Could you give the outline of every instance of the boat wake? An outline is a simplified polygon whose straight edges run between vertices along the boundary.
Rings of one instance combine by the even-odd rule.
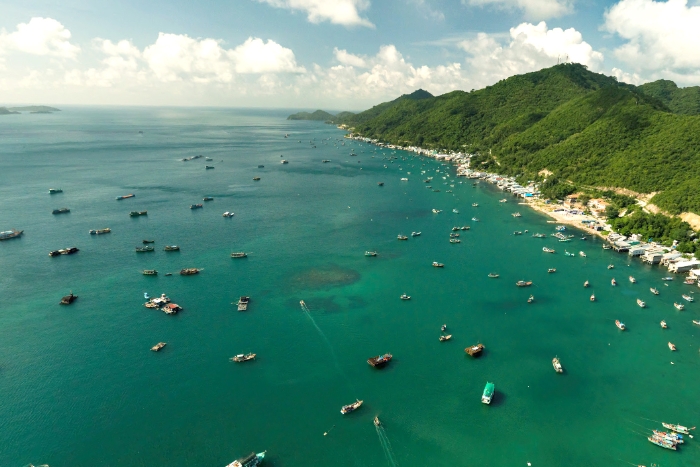
[[[397,462],[384,427],[383,425],[375,426],[376,430],[383,450],[389,466],[392,467],[399,467]]]

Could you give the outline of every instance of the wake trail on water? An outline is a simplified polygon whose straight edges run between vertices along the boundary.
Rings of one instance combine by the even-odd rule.
[[[383,426],[375,426],[376,430],[383,450],[389,466],[392,467],[398,467],[398,464],[396,460],[387,435],[385,430]]]
[[[309,319],[318,332],[325,342],[329,350],[335,366],[338,371],[338,373],[346,379],[350,386],[354,387],[350,379],[343,371],[340,366],[337,358],[333,348],[329,340],[315,321],[312,316],[308,307],[303,300],[300,303],[303,312]]]

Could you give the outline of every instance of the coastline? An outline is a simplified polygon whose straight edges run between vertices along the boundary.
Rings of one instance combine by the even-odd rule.
[[[585,232],[589,235],[594,235],[604,240],[606,239],[607,235],[604,235],[603,232],[610,233],[606,231],[599,231],[588,228],[581,221],[588,220],[598,222],[600,221],[593,216],[581,214],[571,214],[568,212],[554,212],[555,206],[546,204],[541,200],[535,200],[529,201],[527,200],[518,204],[520,205],[524,205],[536,211],[544,214],[555,220],[550,222],[575,227]]]

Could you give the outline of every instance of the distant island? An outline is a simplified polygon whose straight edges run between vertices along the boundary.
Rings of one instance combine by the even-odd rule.
[[[19,107],[0,107],[0,115],[19,114],[23,112],[36,113],[44,114],[56,112],[61,110],[53,107],[45,106],[21,106]]]
[[[291,115],[287,117],[287,120],[298,120],[321,121],[330,123],[334,123],[346,118],[349,118],[355,114],[351,112],[341,112],[336,115],[327,112],[322,110],[317,110],[314,112],[299,112]]]

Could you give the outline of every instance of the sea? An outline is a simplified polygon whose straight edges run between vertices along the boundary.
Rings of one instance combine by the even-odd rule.
[[[52,467],[223,466],[251,452],[267,452],[263,466],[291,467],[420,466],[700,466],[700,439],[690,439],[674,453],[651,444],[645,438],[663,422],[700,426],[700,325],[700,303],[685,302],[680,295],[699,291],[678,277],[665,283],[666,270],[602,248],[601,240],[569,227],[570,243],[554,239],[555,224],[487,183],[458,178],[454,167],[439,161],[343,138],[345,132],[321,122],[285,120],[290,110],[202,108],[67,107],[55,113],[0,116],[0,230],[22,229],[22,238],[0,242],[0,467],[48,464]],[[144,296],[165,294],[184,309],[175,316],[144,307]],[[394,358],[383,370],[369,366],[366,359],[387,352]],[[490,406],[480,402],[485,383],[494,382],[496,391]],[[486,346],[480,358],[469,357],[463,349],[479,342]],[[255,352],[255,361],[234,364],[232,355]],[[51,258],[49,251],[75,246],[80,252]],[[341,416],[342,405],[365,401],[358,411]],[[154,240],[155,252],[136,253],[144,239]],[[238,297],[250,296],[248,312],[237,312]],[[70,292],[80,297],[69,307],[58,304]],[[180,276],[181,268],[202,268],[198,275]],[[461,226],[459,242],[449,243],[452,228]],[[559,357],[565,372],[555,373],[552,358]],[[89,229],[111,228],[110,234],[90,235]],[[440,342],[442,324],[453,339]],[[168,343],[159,353],[149,349],[158,342]],[[164,245],[179,245],[178,252],[163,252]],[[143,276],[143,269],[158,269],[158,276]],[[518,280],[533,281],[532,287],[515,287]],[[247,252],[247,258],[231,259],[231,252]],[[618,331],[614,320],[625,322],[627,331]],[[130,217],[129,212],[145,210],[148,216]],[[52,215],[52,210],[64,207],[71,213]],[[673,302],[685,303],[685,311],[675,310]]]

